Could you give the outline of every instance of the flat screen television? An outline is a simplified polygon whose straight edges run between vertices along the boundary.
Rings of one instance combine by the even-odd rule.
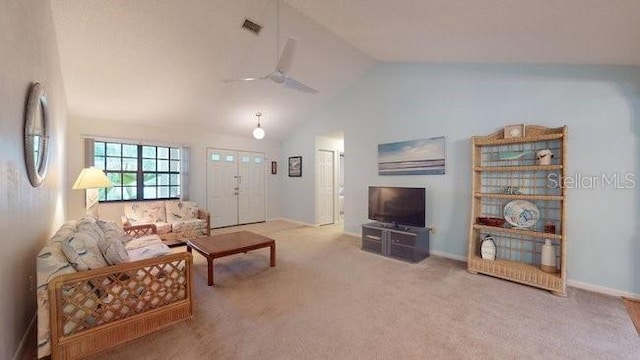
[[[380,222],[393,224],[394,226],[403,225],[421,227],[425,227],[426,203],[425,192],[425,188],[391,187],[387,187],[369,186],[368,218]]]

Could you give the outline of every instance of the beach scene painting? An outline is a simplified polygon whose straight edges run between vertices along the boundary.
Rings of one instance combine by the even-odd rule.
[[[445,174],[445,137],[436,137],[434,138],[424,139],[392,143],[382,144],[378,144],[378,161],[379,175],[434,175]]]

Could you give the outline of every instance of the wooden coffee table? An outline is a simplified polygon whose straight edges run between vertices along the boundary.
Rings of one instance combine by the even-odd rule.
[[[193,249],[202,255],[207,258],[208,268],[208,285],[212,287],[214,280],[214,273],[213,260],[219,258],[235,254],[244,253],[253,250],[270,247],[270,267],[276,266],[276,246],[274,240],[258,234],[247,231],[238,231],[240,232],[229,233],[192,239],[187,242],[187,251],[191,253]]]

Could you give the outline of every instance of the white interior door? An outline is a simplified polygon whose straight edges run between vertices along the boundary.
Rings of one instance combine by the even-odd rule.
[[[207,149],[207,208],[211,215],[211,225],[213,228],[233,225],[238,225],[238,159],[236,151],[216,149]]]
[[[266,217],[265,204],[265,157],[263,153],[249,152],[239,152],[238,157],[239,161],[238,165],[239,185],[238,212],[239,216],[238,223],[243,224],[265,221]]]
[[[317,224],[322,225],[330,224],[334,223],[334,200],[335,196],[334,189],[334,152],[326,150],[319,150],[317,154],[316,168],[317,200]]]

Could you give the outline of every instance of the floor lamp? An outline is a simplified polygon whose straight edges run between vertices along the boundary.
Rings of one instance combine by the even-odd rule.
[[[93,167],[84,168],[78,176],[72,188],[75,189],[86,190],[86,213],[92,215],[96,218],[99,218],[98,209],[98,197],[99,193],[98,189],[102,188],[111,187],[112,185],[109,179],[101,169]]]

